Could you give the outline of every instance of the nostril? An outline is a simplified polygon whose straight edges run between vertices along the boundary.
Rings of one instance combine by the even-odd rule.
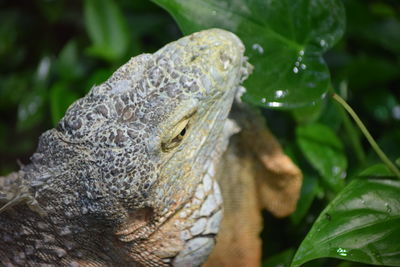
[[[192,62],[197,58],[198,58],[199,55],[193,55],[190,60],[190,62]]]
[[[232,62],[232,59],[223,51],[221,51],[220,54],[220,59],[222,63],[223,70],[227,70],[229,66]]]

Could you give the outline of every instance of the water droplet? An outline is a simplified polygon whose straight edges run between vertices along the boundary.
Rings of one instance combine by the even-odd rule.
[[[262,103],[266,103],[266,98],[262,98],[261,101]]]
[[[389,214],[390,212],[391,214],[392,210],[388,203],[385,203],[386,210]]]
[[[300,66],[300,62],[298,60],[296,63],[295,61],[295,66],[298,67]]]
[[[295,68],[294,66],[293,71],[296,75],[299,71],[300,70],[296,67]]]
[[[398,106],[393,107],[392,111],[392,115],[394,119],[399,120],[400,120],[400,105],[396,105]]]
[[[281,98],[283,97],[288,93],[284,90],[277,90],[275,93],[275,97],[277,98]]]
[[[300,56],[303,56],[304,54],[304,50],[300,50],[299,53]]]
[[[338,248],[336,251],[338,255],[343,256],[344,256],[344,257],[348,255],[348,251],[347,250],[342,248]]]
[[[304,64],[301,64],[300,67],[300,68],[304,70],[308,67]]]
[[[297,60],[299,63],[303,60],[303,57],[298,57]]]
[[[334,166],[333,168],[332,166],[332,171],[333,175],[338,175],[340,172],[341,168],[338,166]]]
[[[325,47],[327,44],[325,40],[323,39],[320,40],[320,45],[321,47]]]
[[[268,101],[267,106],[272,107],[281,107],[284,105],[280,102],[269,102]]]
[[[259,53],[259,54],[263,54],[264,52],[264,50],[262,46],[256,43],[252,45],[252,49]]]

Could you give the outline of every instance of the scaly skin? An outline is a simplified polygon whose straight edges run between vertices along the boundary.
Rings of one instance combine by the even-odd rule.
[[[38,266],[42,264],[65,266],[199,266],[211,251],[221,218],[221,195],[214,177],[214,169],[227,143],[230,133],[227,117],[233,100],[241,81],[247,77],[251,68],[243,55],[244,47],[238,38],[229,32],[217,29],[211,29],[190,35],[167,45],[153,54],[143,54],[133,58],[119,69],[103,84],[93,87],[87,96],[74,102],[56,128],[45,132],[40,138],[37,151],[31,158],[31,163],[18,172],[0,179],[0,202],[4,205],[0,214],[0,265],[19,266]]]

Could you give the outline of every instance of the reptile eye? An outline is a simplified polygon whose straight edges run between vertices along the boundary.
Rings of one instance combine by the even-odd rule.
[[[185,119],[177,124],[173,130],[170,136],[172,137],[165,142],[162,142],[161,147],[162,145],[162,151],[167,152],[178,146],[180,144],[187,132],[188,127],[189,123],[189,119]]]

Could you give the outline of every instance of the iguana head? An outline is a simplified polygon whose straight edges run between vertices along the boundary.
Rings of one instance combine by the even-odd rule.
[[[153,54],[143,54],[133,58],[119,69],[103,84],[93,87],[87,96],[75,102],[68,110],[56,129],[45,133],[41,138],[38,151],[33,158],[33,163],[39,166],[40,162],[48,165],[52,177],[44,183],[35,182],[34,190],[40,204],[46,202],[56,207],[61,206],[66,202],[74,203],[76,209],[70,210],[72,218],[88,217],[93,216],[108,221],[110,225],[125,224],[128,218],[133,218],[145,208],[149,212],[147,220],[164,221],[192,198],[197,186],[222,152],[223,130],[232,102],[241,82],[248,76],[250,68],[244,56],[244,46],[236,36],[224,30],[212,29],[190,35],[168,44]],[[51,159],[43,161],[43,156]]]

